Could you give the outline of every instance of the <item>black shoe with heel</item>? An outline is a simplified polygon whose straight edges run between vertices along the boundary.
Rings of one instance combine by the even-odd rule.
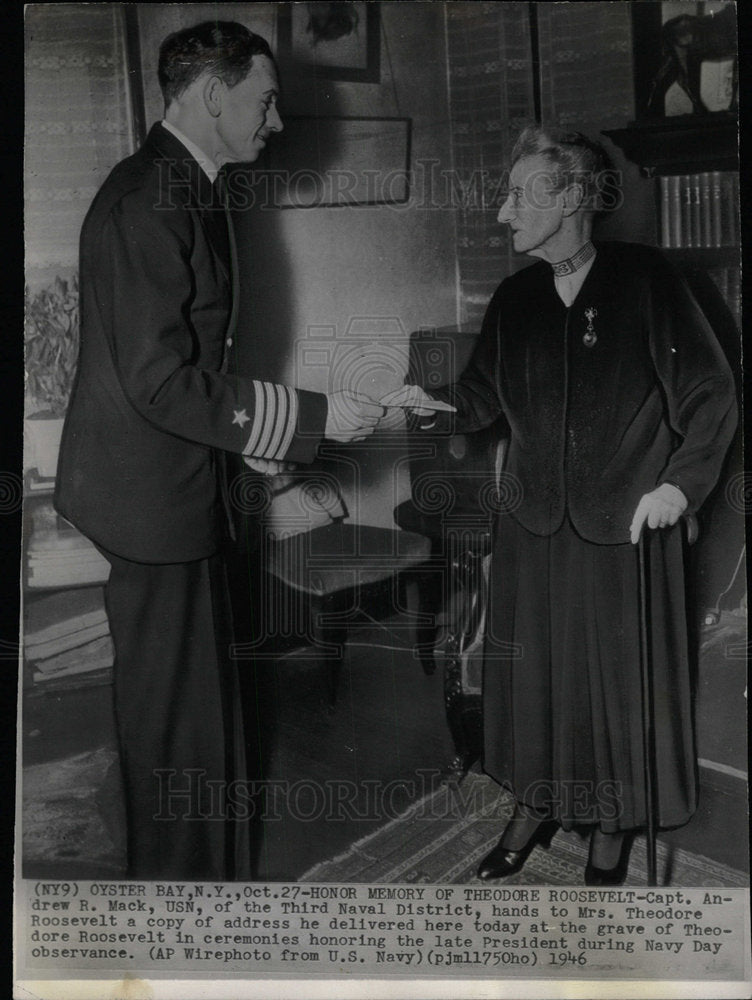
[[[616,863],[613,867],[603,868],[593,863],[593,841],[595,837],[595,831],[591,837],[590,850],[584,876],[585,886],[617,886],[623,884],[627,874],[632,842],[632,834],[623,834],[619,856]]]
[[[542,821],[522,848],[515,850],[504,847],[504,834],[489,854],[481,861],[477,871],[477,877],[484,881],[509,876],[519,871],[523,866],[532,850],[537,844],[548,847],[558,826],[554,821]]]

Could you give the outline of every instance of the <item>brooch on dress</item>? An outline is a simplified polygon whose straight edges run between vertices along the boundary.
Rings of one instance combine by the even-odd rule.
[[[589,306],[585,311],[585,316],[588,322],[586,332],[583,337],[583,342],[585,346],[590,347],[594,346],[598,338],[593,325],[593,321],[597,314],[597,309]]]

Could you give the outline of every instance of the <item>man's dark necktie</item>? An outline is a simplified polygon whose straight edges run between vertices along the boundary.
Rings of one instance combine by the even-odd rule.
[[[237,247],[233,222],[229,206],[226,175],[220,170],[213,184],[215,198],[224,214],[229,247],[232,299],[231,310],[226,331],[224,351],[221,372],[226,373],[228,369],[230,346],[235,336],[238,317],[240,292]],[[227,453],[222,449],[218,449],[218,472],[221,496],[227,519],[229,534],[233,542],[237,540],[228,487],[228,468]]]
[[[214,182],[215,197],[224,213],[227,238],[229,246],[229,259],[231,279],[232,299],[231,312],[228,323],[226,335],[226,340],[232,340],[235,336],[238,317],[240,295],[238,257],[234,226],[230,209],[226,175],[220,170]],[[222,367],[222,372],[227,371],[229,351],[225,349]]]

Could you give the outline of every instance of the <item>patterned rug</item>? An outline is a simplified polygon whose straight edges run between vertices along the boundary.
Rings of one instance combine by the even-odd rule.
[[[416,802],[382,828],[351,845],[345,853],[312,867],[299,880],[313,882],[465,884],[479,882],[474,875],[479,861],[492,848],[512,811],[512,797],[484,774],[472,772],[459,784],[446,783]],[[108,871],[115,878],[124,876],[124,828],[116,753],[103,747],[97,751],[24,769],[23,804],[23,854],[25,864],[62,862],[96,867],[89,875],[83,872],[78,877],[99,877]],[[587,837],[558,830],[549,848],[535,847],[521,872],[505,880],[505,884],[581,886],[588,848]],[[747,874],[710,859],[662,843],[658,837],[658,884],[680,887],[748,886]],[[647,884],[645,837],[637,837],[632,847],[627,884]]]
[[[446,784],[411,806],[400,816],[372,834],[353,844],[344,854],[316,865],[303,875],[300,882],[466,884],[479,882],[475,875],[478,863],[494,845],[512,811],[512,797],[487,776],[470,772],[461,784]],[[558,830],[549,848],[535,847],[522,870],[506,880],[505,884],[582,886],[589,841],[578,833]],[[749,882],[746,874],[707,858],[662,844],[658,837],[657,866],[658,884],[681,887],[716,886],[746,887]],[[633,844],[626,883],[645,886],[647,880],[645,838],[637,837]]]

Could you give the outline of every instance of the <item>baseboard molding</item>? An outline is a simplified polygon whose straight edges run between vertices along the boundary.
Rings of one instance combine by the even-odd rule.
[[[710,787],[730,795],[743,797],[746,802],[748,795],[748,772],[721,763],[701,758],[698,760],[699,770],[699,777],[701,786]]]

